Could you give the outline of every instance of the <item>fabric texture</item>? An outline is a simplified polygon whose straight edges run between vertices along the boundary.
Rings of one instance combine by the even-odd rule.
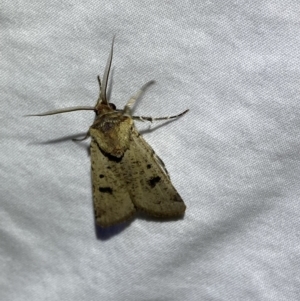
[[[1,82],[0,223],[0,299],[4,301],[43,300],[140,300],[300,300],[300,201],[300,91],[300,1],[291,1],[139,1],[20,1],[1,1]],[[130,222],[104,230],[94,227],[89,151],[89,141],[73,142],[72,138],[84,135],[94,120],[94,112],[83,111],[44,117],[26,117],[22,116],[66,107],[95,104],[98,97],[97,74],[103,74],[113,35],[116,36],[109,92],[111,102],[122,108],[133,93],[149,80],[157,80],[135,105],[135,114],[157,117],[177,114],[189,108],[189,113],[173,122],[137,123],[145,139],[163,160],[171,176],[172,182],[188,206],[183,220],[157,221],[140,214]]]

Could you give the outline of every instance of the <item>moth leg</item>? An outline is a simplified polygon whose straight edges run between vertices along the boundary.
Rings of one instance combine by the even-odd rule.
[[[169,172],[168,172],[164,163],[161,158],[154,153],[153,156],[156,161],[157,159],[157,161],[162,168],[165,173],[166,173],[169,178],[170,178]]]
[[[143,94],[147,87],[155,83],[155,82],[153,79],[145,84],[131,97],[125,106],[123,110],[123,114],[125,114],[131,116],[131,109],[132,107],[135,103],[138,98]]]
[[[123,159],[120,163],[124,174],[123,177],[125,179],[127,187],[133,203],[137,209],[144,211],[150,215],[155,217],[168,218],[173,218],[181,216],[184,214],[186,207],[182,199],[172,184],[163,162],[155,154],[153,150],[141,136],[134,127],[131,136],[132,140],[129,148],[125,153]]]
[[[83,141],[90,137],[90,133],[89,130],[83,138],[74,138],[71,140],[78,142],[79,141]]]
[[[168,120],[180,117],[181,116],[182,116],[188,112],[189,111],[188,109],[183,112],[179,114],[171,116],[161,117],[156,118],[144,116],[132,116],[133,121],[134,120],[145,121],[149,121],[151,122],[161,120]]]

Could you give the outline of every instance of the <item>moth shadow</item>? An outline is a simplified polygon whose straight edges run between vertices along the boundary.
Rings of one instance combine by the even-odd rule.
[[[128,227],[130,226],[132,222],[138,218],[139,219],[144,220],[150,222],[162,223],[175,222],[179,220],[183,220],[185,215],[178,217],[163,218],[159,217],[153,217],[141,211],[137,211],[135,215],[132,219],[122,223],[104,228],[99,226],[95,223],[95,231],[97,239],[100,240],[104,241],[109,239],[116,235],[120,234],[122,232]]]
[[[123,231],[128,227],[129,227],[132,222],[135,218],[134,218],[130,220],[119,224],[107,227],[104,228],[99,226],[95,223],[95,231],[97,239],[100,240],[104,241],[109,239],[116,235],[120,234]]]
[[[184,213],[182,216],[174,217],[155,217],[151,216],[144,212],[140,211],[137,212],[137,217],[142,220],[149,222],[163,223],[174,222],[185,219],[184,218]]]
[[[45,145],[50,144],[60,143],[75,139],[78,139],[85,136],[86,134],[86,132],[84,132],[80,133],[66,136],[63,136],[59,138],[54,139],[50,139],[46,141],[38,142],[33,142],[29,143],[32,145],[43,144]],[[79,140],[78,142],[80,142]]]
[[[81,133],[72,135],[65,136],[58,138],[54,139],[50,139],[46,141],[38,142],[32,142],[28,144],[30,145],[47,145],[51,144],[62,143],[67,141],[79,139],[85,136],[86,135],[86,132]],[[79,140],[80,141],[72,141],[75,143],[81,147],[83,147],[87,152],[89,156],[90,154],[90,150],[89,145],[86,144]]]

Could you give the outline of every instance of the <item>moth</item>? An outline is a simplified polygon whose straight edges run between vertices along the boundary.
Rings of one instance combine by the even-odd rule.
[[[131,108],[144,91],[154,80],[147,83],[131,97],[122,110],[116,109],[115,104],[108,102],[107,91],[108,79],[112,61],[114,40],[113,40],[102,80],[97,76],[100,90],[97,102],[94,107],[84,106],[67,108],[28,116],[43,116],[69,112],[79,110],[93,110],[96,114],[95,119],[85,138],[91,137],[90,151],[94,209],[96,224],[102,227],[110,226],[128,220],[138,210],[144,211],[151,216],[161,218],[171,218],[183,216],[186,208],[184,202],[170,181],[170,177],[163,162],[155,153],[148,143],[141,137],[134,124],[134,120],[150,121],[175,119],[183,115],[189,110],[173,116],[156,118],[141,116],[133,116]]]

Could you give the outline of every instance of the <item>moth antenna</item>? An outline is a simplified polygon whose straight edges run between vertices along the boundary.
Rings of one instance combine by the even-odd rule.
[[[24,115],[24,117],[35,116],[44,116],[53,115],[57,114],[70,112],[82,110],[95,110],[95,107],[85,106],[80,106],[78,107],[71,107],[57,110],[49,111],[43,113],[35,114]]]
[[[101,79],[99,75],[98,74],[97,78],[99,86],[99,96],[100,98],[101,86]]]
[[[135,103],[138,98],[145,92],[146,88],[147,88],[151,85],[155,83],[155,82],[153,79],[145,84],[131,97],[125,106],[123,110],[123,114],[131,116],[131,109],[132,107]]]
[[[103,76],[102,80],[103,82],[103,86],[100,86],[100,94],[97,104],[102,103],[106,105],[108,105],[107,97],[106,96],[107,86],[108,82],[109,74],[111,67],[112,60],[113,54],[113,49],[115,37],[114,35],[112,42],[110,54],[108,58]]]
[[[101,89],[102,91],[101,79],[99,75],[98,74],[97,79],[99,87],[99,96],[97,100],[96,106],[101,103]]]

